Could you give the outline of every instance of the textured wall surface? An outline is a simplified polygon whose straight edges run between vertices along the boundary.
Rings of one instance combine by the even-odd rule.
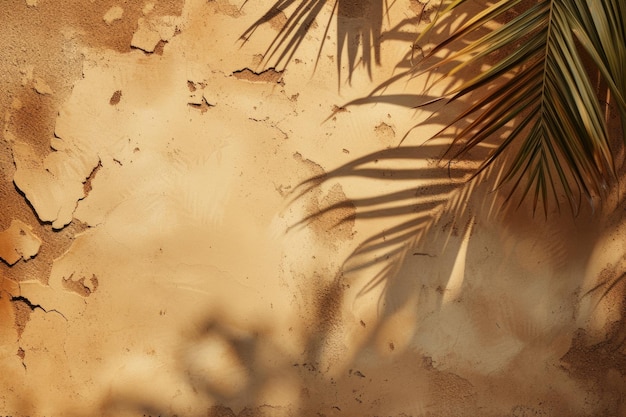
[[[436,107],[410,108],[430,98],[422,92],[433,73],[389,85],[384,99],[368,95],[375,86],[407,67],[419,21],[428,21],[430,10],[417,0],[379,1],[297,2],[267,15],[273,2],[230,3],[226,0],[83,1],[3,0],[0,10],[0,110],[3,114],[0,158],[0,416],[429,416],[626,416],[626,328],[623,312],[626,230],[619,202],[592,215],[533,217],[525,210],[497,212],[503,198],[482,185],[466,182],[479,155],[451,165],[439,163],[446,141],[425,141],[455,115],[454,105],[433,116]],[[306,22],[307,33],[291,25]]]

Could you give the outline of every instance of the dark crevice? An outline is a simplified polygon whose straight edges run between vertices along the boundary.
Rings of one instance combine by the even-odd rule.
[[[201,103],[188,103],[188,106],[195,109],[199,110],[201,113],[205,113],[209,108],[215,107],[216,106],[210,103],[203,97]]]
[[[245,68],[240,70],[234,71],[232,74],[235,78],[252,82],[261,82],[276,83],[282,85],[284,85],[283,75],[284,71],[279,71],[274,68],[268,68],[267,70],[259,72],[255,72],[248,68]]]
[[[36,210],[24,192],[13,182],[13,185],[15,190],[23,199],[23,200],[30,209],[32,213],[34,218],[36,219],[40,226],[50,225],[53,222],[47,221],[42,221],[39,216]]]
[[[41,305],[32,303],[29,299],[23,296],[12,296],[10,300],[12,302],[17,303],[21,303],[25,305],[32,311],[33,311],[38,308],[42,310],[43,312],[47,313],[51,313],[53,312],[58,314],[67,320],[67,318],[59,311],[55,309],[49,310],[44,309]]]
[[[85,180],[83,183],[84,198],[86,198],[91,190],[92,190],[92,182],[100,168],[102,168],[102,164],[101,160],[98,160],[98,164],[93,168],[89,175]]]
[[[26,371],[27,369],[27,367],[25,361],[25,351],[22,347],[18,347],[18,349],[16,355],[20,358],[22,366],[23,366]]]
[[[44,308],[37,304],[33,304],[29,299],[23,296],[12,296],[11,298],[11,302],[21,302],[25,304],[33,311],[38,308],[45,312],[47,312]]]

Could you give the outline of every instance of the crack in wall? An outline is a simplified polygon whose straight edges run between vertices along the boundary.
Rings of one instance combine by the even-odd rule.
[[[27,367],[25,363],[25,350],[20,346],[17,351],[16,355],[20,358],[22,366],[23,366],[26,371],[27,369]]]
[[[215,106],[206,100],[206,98],[202,97],[201,102],[202,103],[187,103],[189,107],[199,110],[202,113],[204,113],[210,108]]]
[[[57,313],[67,321],[67,319],[64,314],[59,311],[55,309],[46,310],[39,304],[35,304],[27,298],[23,296],[11,296],[10,300],[14,305],[16,309],[16,326],[18,326],[18,338],[20,337],[24,329],[26,324],[30,319],[30,315],[33,311],[37,309],[41,309],[45,313]],[[24,322],[24,315],[25,311],[27,313]]]
[[[97,173],[102,167],[102,163],[100,159],[99,159],[97,164],[92,170],[87,178],[83,182],[84,197],[82,198],[86,198],[91,190],[93,189],[92,184],[92,182],[95,177]]]
[[[233,71],[232,75],[236,78],[241,80],[245,80],[251,82],[260,82],[275,83],[284,86],[284,82],[283,75],[284,71],[279,71],[272,67],[260,72],[256,72],[248,68],[244,68],[240,70]]]

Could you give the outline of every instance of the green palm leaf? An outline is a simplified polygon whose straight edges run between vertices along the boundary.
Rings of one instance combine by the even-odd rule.
[[[580,197],[585,197],[593,204],[594,198],[605,196],[611,181],[616,178],[614,155],[606,119],[607,103],[600,103],[598,90],[591,81],[591,70],[599,73],[608,89],[623,123],[626,119],[626,7],[621,0],[539,0],[502,26],[470,42],[466,46],[429,66],[423,64],[434,59],[436,53],[483,30],[487,24],[520,6],[521,0],[504,0],[496,3],[466,22],[426,55],[419,73],[432,71],[437,67],[449,67],[443,77],[455,76],[465,69],[477,68],[496,51],[507,51],[504,57],[448,93],[444,98],[451,102],[475,93],[483,95],[451,122],[450,127],[471,116],[471,122],[456,134],[447,155],[452,158],[461,158],[473,148],[500,133],[501,138],[490,155],[483,161],[478,173],[507,155],[512,156],[506,164],[505,173],[497,185],[512,183],[512,192],[520,189],[522,199],[533,194],[533,210],[541,201],[547,215],[548,203],[552,199],[558,204],[561,192],[567,197],[574,211],[578,210]],[[417,42],[440,23],[441,18],[463,4],[466,0],[455,0],[436,17]]]

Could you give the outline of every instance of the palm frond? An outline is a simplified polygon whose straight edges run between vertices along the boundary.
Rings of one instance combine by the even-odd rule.
[[[490,31],[444,58],[436,59],[435,54],[485,29],[487,24],[520,7],[521,0],[501,0],[467,21],[427,54],[421,64],[420,73],[448,66],[442,77],[459,77],[462,71],[476,73],[444,97],[450,103],[477,93],[482,97],[473,100],[466,110],[447,126],[452,126],[471,115],[473,120],[458,132],[452,141],[448,157],[461,158],[477,145],[502,134],[495,148],[478,170],[478,174],[508,153],[513,155],[497,185],[512,183],[511,197],[518,188],[521,192],[521,202],[528,194],[533,194],[533,210],[541,202],[547,215],[548,201],[553,200],[558,204],[561,192],[566,196],[573,210],[577,211],[581,197],[585,197],[593,204],[595,197],[605,197],[610,182],[616,178],[614,156],[616,151],[611,148],[604,108],[589,75],[590,70],[599,71],[619,110],[622,121],[626,121],[626,19],[626,5],[618,0],[539,0],[498,28]],[[466,0],[454,0],[436,17],[427,29],[431,30],[441,23],[441,18],[463,4]],[[504,57],[480,71],[494,53],[504,51]],[[589,56],[595,68],[589,68]],[[423,32],[418,42],[428,33]]]

